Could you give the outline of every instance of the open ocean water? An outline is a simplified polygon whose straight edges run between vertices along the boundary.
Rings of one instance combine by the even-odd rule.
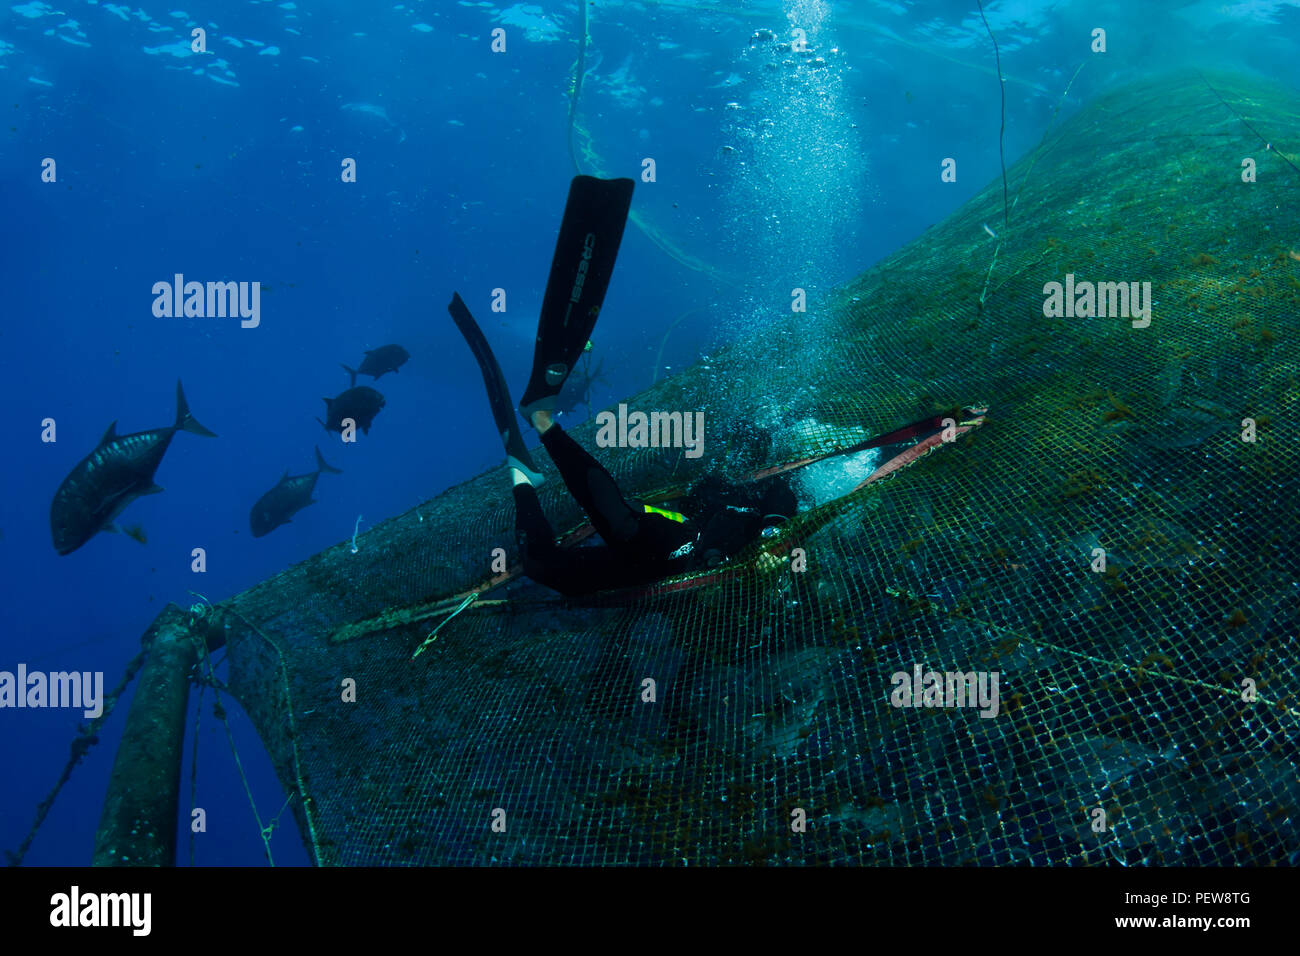
[[[496,464],[502,459],[476,369],[444,309],[456,289],[480,318],[517,396],[530,369],[536,318],[573,163],[638,180],[635,205],[645,228],[629,227],[595,341],[602,362],[590,385],[594,408],[611,404],[786,308],[792,284],[823,295],[940,221],[999,175],[999,126],[1008,165],[1035,147],[1046,129],[1106,89],[1177,67],[1248,70],[1295,90],[1300,4],[1289,2],[1013,2],[966,3],[897,0],[673,2],[521,3],[212,2],[204,5],[32,0],[0,8],[0,341],[5,449],[0,514],[0,670],[101,672],[107,694],[163,606],[216,602]],[[200,719],[196,805],[206,810],[207,830],[191,844],[196,865],[260,865],[268,859],[258,826],[280,821],[269,843],[277,865],[308,862],[282,789],[245,717],[225,697],[255,814],[208,693]],[[195,418],[219,437],[177,433],[155,477],[165,492],[134,500],[118,519],[127,533],[100,533],[66,556],[52,546],[49,508],[61,481],[115,421],[118,435],[172,425],[179,378]],[[83,713],[75,709],[0,708],[0,847],[16,850],[63,768]],[[23,861],[27,865],[86,865],[133,686],[63,788]],[[365,352],[395,342],[411,353],[401,371],[371,383],[387,400],[369,433],[348,445],[316,423]],[[247,318],[158,315],[156,284],[183,281],[258,283],[257,314]],[[282,475],[314,471],[313,445],[343,474],[320,476],[315,503],[263,538],[250,534],[249,509]],[[191,739],[187,739],[178,862],[190,861]],[[587,31],[579,108],[573,112],[575,62]],[[940,182],[940,161],[960,157],[958,181]],[[1095,27],[1106,29],[1106,53],[1088,48]],[[999,39],[1005,108],[989,30]],[[506,311],[491,310],[494,289],[506,290]],[[1094,61],[1064,95],[1076,65]],[[801,40],[820,63],[804,69]]]

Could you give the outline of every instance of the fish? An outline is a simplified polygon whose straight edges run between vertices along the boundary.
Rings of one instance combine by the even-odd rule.
[[[355,387],[357,375],[368,375],[376,380],[388,372],[396,372],[410,357],[408,352],[401,345],[391,344],[365,352],[365,357],[358,370],[342,364],[343,369],[349,373],[351,387]]]
[[[386,404],[383,395],[376,390],[365,385],[348,389],[333,399],[323,398],[327,408],[326,420],[317,419],[327,431],[335,431],[341,434],[343,430],[343,420],[351,418],[366,435],[376,415]]]
[[[399,135],[399,143],[404,142],[406,138],[405,131],[389,117],[385,109],[381,106],[365,102],[345,103],[340,108],[345,111],[355,112],[375,116],[386,124],[389,130],[396,130]]]
[[[597,364],[596,369],[591,371],[589,359],[571,371],[556,399],[555,414],[575,413],[580,405],[586,406],[589,414],[591,410],[591,398],[592,386],[597,383],[608,385],[608,381],[603,376],[603,361]]]
[[[130,503],[139,497],[164,491],[154,481],[154,475],[177,430],[207,437],[218,437],[191,416],[181,383],[177,381],[177,418],[172,426],[120,436],[116,432],[117,421],[112,422],[95,448],[73,468],[57,489],[51,507],[51,531],[54,548],[61,556],[74,552],[101,531],[116,531],[115,520]]]
[[[292,516],[315,501],[312,494],[320,473],[341,474],[342,470],[333,467],[326,463],[317,447],[315,453],[317,468],[316,472],[290,477],[287,468],[277,484],[259,498],[250,511],[250,529],[254,537],[262,537],[281,525],[290,523]]]
[[[390,127],[395,125],[388,115],[383,107],[365,102],[360,103],[346,103],[341,106],[341,110],[358,112],[376,116],[389,125]]]

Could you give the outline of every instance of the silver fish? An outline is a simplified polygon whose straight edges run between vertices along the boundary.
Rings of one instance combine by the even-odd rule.
[[[61,556],[74,552],[101,530],[117,530],[113,523],[125,508],[138,497],[163,491],[154,481],[154,475],[177,430],[182,430],[206,437],[217,436],[196,421],[190,413],[179,379],[177,386],[177,418],[172,426],[120,436],[116,434],[116,420],[111,424],[94,450],[77,464],[59,486],[51,505],[51,530],[54,547]]]

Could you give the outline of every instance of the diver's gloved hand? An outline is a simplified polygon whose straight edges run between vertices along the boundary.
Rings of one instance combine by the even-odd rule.
[[[797,498],[787,481],[779,477],[769,484],[758,504],[757,509],[763,518],[765,528],[782,523],[795,515],[798,510]]]

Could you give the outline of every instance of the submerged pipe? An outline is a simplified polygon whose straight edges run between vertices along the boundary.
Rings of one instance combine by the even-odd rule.
[[[92,866],[167,866],[175,863],[178,804],[190,674],[202,647],[195,637],[208,636],[210,652],[223,642],[220,629],[201,624],[192,630],[193,613],[170,604],[154,621],[144,641],[151,648],[127,718],[127,722],[115,760],[96,837]]]

